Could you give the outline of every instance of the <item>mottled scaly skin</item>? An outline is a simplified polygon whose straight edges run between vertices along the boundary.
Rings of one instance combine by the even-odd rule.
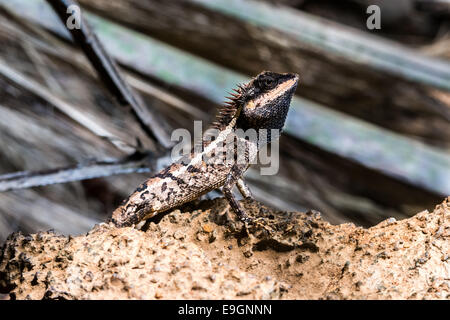
[[[218,139],[206,145],[205,150],[214,150],[216,155],[207,159],[202,159],[205,152],[197,155],[193,153],[172,164],[140,185],[134,193],[126,200],[124,205],[120,206],[113,214],[113,222],[118,226],[127,226],[152,217],[159,213],[193,200],[217,188],[223,186],[233,167],[234,163],[228,163],[221,161],[214,161],[222,154],[220,149],[214,146],[222,139],[219,135]],[[228,130],[226,130],[220,135],[225,136]],[[249,149],[254,150],[256,146],[249,146]],[[249,155],[246,160],[250,160]]]
[[[282,129],[286,118],[290,103],[298,83],[298,74],[279,74],[271,72],[263,72],[247,84],[239,88],[230,100],[220,111],[213,128],[219,129],[219,136],[213,141],[203,143],[203,153],[192,153],[169,166],[143,183],[112,214],[112,220],[115,225],[120,227],[133,225],[158,214],[193,200],[211,191],[220,187],[232,208],[243,221],[249,219],[232,194],[232,189],[236,184],[244,197],[251,197],[250,192],[243,181],[242,176],[247,169],[250,161],[256,157],[259,145],[243,137],[230,147],[235,148],[240,143],[245,146],[245,154],[244,159],[227,161],[223,161],[226,150],[221,143],[225,141],[237,129]],[[269,137],[268,142],[273,138]]]

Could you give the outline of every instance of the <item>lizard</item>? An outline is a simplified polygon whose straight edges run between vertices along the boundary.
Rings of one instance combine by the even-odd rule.
[[[242,143],[245,148],[243,158],[238,159],[235,155],[226,161],[222,161],[227,149],[222,147],[229,144],[223,143],[232,136],[235,130],[240,129],[245,130],[254,129],[259,136],[260,129],[266,129],[269,133],[272,128],[281,131],[285,123],[292,98],[299,82],[299,75],[294,73],[277,73],[269,71],[264,71],[245,84],[238,86],[231,95],[226,103],[220,108],[215,122],[211,125],[210,129],[215,129],[218,133],[214,140],[208,136],[208,129],[202,137],[202,152],[192,152],[173,163],[144,182],[112,213],[111,220],[116,227],[123,227],[135,225],[158,214],[194,200],[207,193],[220,187],[231,208],[237,215],[240,220],[247,222],[253,221],[245,212],[233,194],[232,190],[236,185],[244,198],[253,198],[250,191],[243,179],[243,175],[257,155],[258,150],[263,145],[271,142],[278,137],[267,134],[265,139],[252,140],[247,137],[238,137],[231,145],[236,151],[236,143]]]

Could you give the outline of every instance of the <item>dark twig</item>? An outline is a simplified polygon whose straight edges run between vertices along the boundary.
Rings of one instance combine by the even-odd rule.
[[[80,28],[68,28],[74,40],[82,49],[101,79],[109,90],[118,100],[122,105],[131,106],[134,115],[145,132],[151,137],[159,142],[163,147],[168,148],[172,145],[169,136],[160,123],[161,119],[156,120],[155,116],[147,109],[139,95],[131,89],[121,75],[116,64],[106,51],[101,43],[87,22],[82,16],[72,15],[70,8],[72,5],[81,7],[72,0],[46,0],[53,8],[65,26],[69,18],[75,20],[74,24],[80,26]]]

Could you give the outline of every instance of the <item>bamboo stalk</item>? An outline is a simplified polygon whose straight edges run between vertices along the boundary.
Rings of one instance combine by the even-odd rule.
[[[329,21],[283,6],[275,6],[265,2],[250,0],[188,0],[202,6],[250,22],[255,25],[275,29],[292,36],[302,42],[310,44],[326,51],[334,52],[343,57],[386,72],[415,81],[450,91],[450,63],[442,60],[428,58],[393,42],[371,36]]]

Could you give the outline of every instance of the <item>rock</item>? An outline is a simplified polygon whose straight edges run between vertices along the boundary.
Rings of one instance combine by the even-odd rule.
[[[118,229],[110,224],[98,224],[86,236],[64,237],[48,231],[26,236],[20,233],[10,235],[0,252],[0,293],[18,299],[288,299],[450,299],[450,243],[450,197],[430,213],[425,211],[412,218],[400,221],[388,220],[366,230],[351,224],[331,225],[323,220],[319,214],[290,213],[277,211],[255,203],[243,203],[249,213],[259,217],[256,223],[247,227],[222,217],[229,210],[224,199],[200,202],[201,211],[196,210],[197,215],[177,210],[163,217],[158,225],[150,224],[146,230],[127,228]]]

